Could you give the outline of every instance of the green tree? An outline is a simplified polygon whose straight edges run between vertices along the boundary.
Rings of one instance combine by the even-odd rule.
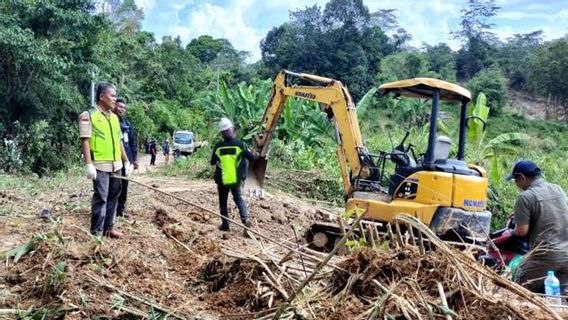
[[[483,70],[480,72],[467,83],[466,86],[472,93],[475,100],[480,92],[482,92],[487,96],[487,104],[489,105],[492,115],[501,114],[508,101],[507,86],[507,80],[500,69],[495,65],[487,69]]]
[[[212,62],[223,49],[227,50],[233,48],[226,40],[222,39],[215,39],[208,35],[203,35],[195,39],[192,39],[188,45],[186,46],[186,50],[191,54],[197,58],[203,63],[208,63]]]
[[[527,89],[527,85],[530,68],[530,60],[537,48],[542,47],[542,42],[543,32],[541,30],[525,34],[516,34],[512,37],[508,38],[506,42],[499,46],[496,55],[496,59],[505,75],[509,80],[509,85],[513,88],[520,90]]]
[[[381,83],[417,77],[424,76],[431,76],[429,62],[428,64],[427,56],[422,53],[414,52],[402,52],[394,54],[388,56],[381,61],[380,72],[378,78],[378,82]]]
[[[430,71],[434,72],[439,75],[440,78],[446,81],[452,82],[456,82],[456,59],[455,54],[448,45],[444,43],[439,44],[434,46],[425,45],[426,53],[426,58],[428,62]]]
[[[530,60],[528,70],[528,86],[530,90],[545,97],[548,97],[555,112],[560,106],[564,106],[564,111],[568,110],[568,39],[559,39],[547,43],[543,46],[537,49]]]
[[[83,94],[88,87],[82,87],[88,77],[88,66],[97,56],[95,48],[102,34],[110,28],[110,24],[103,16],[94,14],[91,2],[35,1],[14,0],[0,3],[0,78],[6,79],[0,83],[0,99],[2,103],[0,110],[0,137],[5,147],[9,144],[13,156],[21,162],[21,167],[15,169],[28,170],[41,174],[64,168],[71,159],[77,159],[77,136],[75,126],[79,112],[86,106],[86,100]],[[5,164],[7,159],[0,159]]]
[[[380,15],[372,16],[368,9],[361,0],[330,0],[323,9],[315,5],[302,10],[295,11],[291,13],[289,22],[272,29],[262,41],[261,46],[262,56],[266,66],[272,66],[272,77],[278,70],[283,68],[331,77],[339,80],[349,87],[350,91],[356,100],[362,96],[372,86],[373,76],[378,72],[381,59],[394,50],[394,45],[390,43],[389,38],[379,27]]]
[[[493,64],[491,52],[493,52],[496,41],[496,37],[490,29],[495,25],[488,21],[497,14],[500,8],[495,5],[495,0],[469,0],[467,8],[462,9],[462,20],[460,24],[460,30],[452,32],[454,38],[461,40],[464,46],[458,51],[456,60],[457,78],[461,80],[469,79],[483,69]]]

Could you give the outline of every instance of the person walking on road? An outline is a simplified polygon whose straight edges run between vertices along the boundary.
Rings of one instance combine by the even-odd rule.
[[[103,235],[112,238],[118,238],[123,235],[114,229],[115,216],[121,189],[121,180],[112,175],[120,175],[121,169],[125,167],[125,176],[129,175],[132,169],[123,145],[118,116],[111,111],[115,107],[116,99],[116,91],[113,85],[109,83],[100,83],[96,89],[96,105],[81,114],[79,118],[79,135],[81,139],[81,150],[85,161],[87,178],[92,179],[94,192],[91,205],[91,223],[90,232],[94,235]]]
[[[170,149],[169,141],[168,139],[164,139],[162,146],[163,156],[164,154],[165,160],[165,164],[167,165],[169,161]]]
[[[157,153],[157,149],[156,142],[154,138],[151,138],[150,142],[149,143],[149,150],[151,157],[150,161],[150,165],[155,165],[156,157]]]
[[[251,161],[255,161],[256,157],[246,146],[243,142],[235,138],[235,130],[231,121],[227,118],[222,118],[219,123],[219,131],[223,140],[215,145],[213,151],[210,163],[215,166],[215,182],[217,186],[219,201],[220,212],[222,216],[222,222],[218,229],[226,232],[230,230],[228,218],[228,196],[230,192],[238,209],[241,221],[245,226],[250,227],[250,222],[248,215],[246,204],[242,196],[241,189],[241,184],[247,168],[245,159]]]
[[[560,281],[561,290],[568,293],[568,202],[565,191],[558,185],[546,182],[541,176],[541,170],[534,162],[524,160],[516,163],[511,173],[506,179],[513,180],[521,191],[516,200],[514,208],[514,218],[515,224],[514,235],[521,237],[528,237],[531,252],[524,259],[515,275],[515,281],[533,292],[544,293],[544,280],[549,270],[553,270]]]
[[[138,169],[137,155],[138,151],[138,147],[137,145],[135,131],[132,125],[126,118],[126,101],[120,98],[116,100],[116,104],[113,111],[119,118],[123,143],[129,162],[133,165],[133,169]],[[116,215],[124,218],[125,214],[129,180],[122,180],[122,187],[118,202]],[[126,177],[126,166],[124,165],[122,169],[122,175]]]

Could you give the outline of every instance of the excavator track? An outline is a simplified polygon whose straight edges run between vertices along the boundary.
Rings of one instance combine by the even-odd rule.
[[[360,227],[354,231],[352,239],[360,239],[364,236],[367,242],[374,241],[393,241],[415,243],[422,242],[427,250],[429,249],[429,241],[418,236],[418,231],[414,230],[409,233],[409,228],[405,225],[395,224],[395,227],[389,228],[387,224],[373,221],[362,221]],[[342,228],[337,224],[325,222],[318,222],[309,226],[304,232],[304,238],[310,249],[326,253],[332,251],[337,243],[348,229],[349,225]],[[448,234],[438,236],[441,240],[450,245],[461,249],[470,248],[481,251],[486,251],[486,241],[478,239],[474,239],[465,237],[461,237],[454,232],[449,232]],[[348,252],[347,248],[343,247],[338,250],[339,254]]]

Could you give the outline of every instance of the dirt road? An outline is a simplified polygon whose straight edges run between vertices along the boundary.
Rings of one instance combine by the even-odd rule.
[[[59,186],[37,187],[35,194],[16,196],[16,190],[2,190],[5,200],[2,205],[18,206],[21,210],[16,215],[0,217],[0,251],[10,250],[22,244],[29,243],[31,252],[23,255],[17,263],[6,261],[0,269],[0,308],[23,309],[44,307],[54,314],[58,308],[70,308],[66,319],[81,319],[98,315],[114,317],[130,313],[111,307],[118,296],[126,299],[124,292],[175,310],[183,314],[200,315],[207,317],[247,310],[244,306],[230,303],[206,291],[198,282],[203,265],[214,258],[222,259],[221,247],[230,247],[240,251],[254,253],[264,246],[275,246],[260,238],[252,239],[244,237],[241,229],[234,226],[227,234],[216,229],[221,220],[206,210],[187,204],[134,183],[130,183],[126,218],[117,219],[116,228],[124,233],[124,237],[116,240],[92,238],[89,234],[91,185],[84,177],[69,177]],[[292,226],[302,227],[322,214],[310,204],[286,195],[268,196],[264,199],[246,198],[254,229],[274,240],[283,241],[294,239]],[[217,189],[211,180],[205,181],[147,175],[163,165],[163,156],[158,154],[156,167],[149,167],[149,155],[142,155],[139,170],[132,175],[132,179],[181,197],[213,212],[218,212]],[[53,208],[52,215],[44,219],[36,215],[44,208]],[[232,217],[238,216],[234,203],[230,200],[230,213]],[[53,282],[54,271],[62,277],[60,283]],[[129,306],[145,310],[139,302]]]
[[[89,235],[91,183],[83,177],[70,176],[63,180],[45,181],[39,186],[22,181],[20,190],[0,190],[0,212],[11,212],[0,217],[0,251],[12,250],[0,266],[0,319],[42,319],[236,319],[271,318],[278,308],[320,264],[322,253],[312,253],[301,258],[294,252],[298,247],[292,230],[329,217],[313,205],[284,194],[268,195],[263,199],[247,197],[253,229],[270,238],[272,243],[261,237],[244,237],[241,229],[233,226],[229,233],[216,230],[220,220],[216,215],[218,204],[216,188],[212,181],[159,176],[160,171],[146,165],[147,156],[142,158],[142,168],[132,176],[134,180],[187,200],[189,204],[134,183],[130,186],[127,218],[118,218],[116,227],[125,234],[121,239],[98,238]],[[407,319],[427,318],[436,311],[435,319],[456,313],[456,319],[553,319],[550,312],[537,305],[539,300],[461,254],[453,254],[447,249],[421,253],[413,246],[384,240],[373,249],[366,248],[346,257],[334,257],[295,301],[295,311],[307,319],[367,319],[380,300],[384,315],[410,314]],[[440,284],[447,291],[449,308],[441,309],[438,300]],[[50,216],[42,218],[37,215],[44,208],[53,208]],[[235,206],[231,203],[231,216],[237,216]],[[295,315],[289,310],[283,314],[291,319]],[[282,249],[282,243],[294,250]]]

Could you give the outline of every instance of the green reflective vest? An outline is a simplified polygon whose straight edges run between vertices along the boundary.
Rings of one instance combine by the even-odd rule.
[[[91,122],[92,132],[89,142],[92,157],[94,161],[117,161],[121,160],[121,149],[120,145],[121,141],[121,131],[118,116],[111,112],[110,117],[105,116],[104,114],[95,108],[92,108],[89,112]]]
[[[223,147],[220,147],[214,152],[219,159],[221,167],[222,184],[225,186],[233,185],[238,182],[238,169],[243,151],[239,146],[227,146]]]

